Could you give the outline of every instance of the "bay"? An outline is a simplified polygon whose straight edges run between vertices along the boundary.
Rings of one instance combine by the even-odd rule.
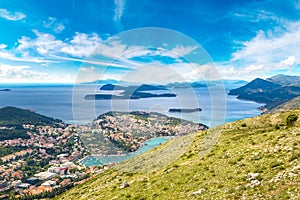
[[[165,137],[156,137],[158,138],[153,138],[149,140],[148,140],[135,152],[122,155],[95,155],[87,156],[79,162],[86,166],[95,166],[112,163],[121,162],[128,159],[132,157],[140,154],[152,149],[165,142],[169,139]]]

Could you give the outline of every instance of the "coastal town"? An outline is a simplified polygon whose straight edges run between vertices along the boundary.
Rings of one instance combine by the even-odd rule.
[[[61,127],[43,126],[36,126],[33,124],[22,124],[30,138],[26,139],[20,138],[0,141],[0,146],[1,150],[12,150],[11,154],[3,155],[1,151],[0,166],[0,198],[19,198],[31,196],[36,197],[43,197],[40,195],[46,195],[57,194],[83,182],[94,175],[94,173],[98,173],[107,168],[107,166],[95,167],[85,167],[76,161],[86,155],[85,149],[81,141],[78,132],[77,125],[71,125],[59,124]],[[1,130],[12,129],[9,127],[1,126]]]
[[[93,154],[124,154],[136,151],[147,140],[157,137],[165,137],[185,135],[196,131],[208,129],[206,125],[167,116],[159,113],[142,111],[134,111],[129,113],[123,112],[109,112],[99,116],[93,123],[91,126],[82,128],[81,131],[81,138],[85,145]]]

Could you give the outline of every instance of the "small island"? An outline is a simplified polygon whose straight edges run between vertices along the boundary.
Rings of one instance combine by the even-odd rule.
[[[0,89],[0,91],[2,91],[7,92],[12,90],[10,89]]]
[[[169,112],[180,112],[184,113],[197,112],[202,111],[202,109],[200,108],[171,108],[170,107]]]

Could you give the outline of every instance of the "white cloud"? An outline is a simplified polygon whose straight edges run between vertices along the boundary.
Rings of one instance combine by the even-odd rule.
[[[164,56],[168,56],[174,58],[179,58],[189,54],[197,48],[199,47],[197,46],[189,46],[177,45],[176,47],[170,50],[166,50],[162,51],[161,55]]]
[[[8,46],[7,45],[3,44],[0,44],[0,49],[4,49]]]
[[[243,70],[245,73],[256,72],[263,69],[264,67],[264,65],[251,65],[247,67]]]
[[[56,25],[53,30],[55,31],[53,32],[59,33],[63,31],[64,29],[65,31],[65,26],[61,23],[57,24]]]
[[[276,65],[276,69],[286,69],[292,67],[296,64],[296,58],[294,56],[290,56],[286,59],[281,61]]]
[[[142,65],[130,71],[124,75],[121,79],[125,81],[131,82],[148,83],[159,83],[163,84],[173,82],[186,82],[190,81],[209,80],[218,80],[221,78],[216,67],[213,63],[206,64],[204,65],[200,65],[196,63],[183,63],[169,64],[153,63]]]
[[[0,9],[0,17],[8,20],[14,21],[21,20],[27,17],[26,16],[26,15],[20,12],[11,12],[5,9]]]
[[[81,66],[80,71],[88,73],[94,73],[94,72],[96,68],[93,66],[91,67],[82,67]]]
[[[270,68],[266,67],[263,65],[257,65],[239,66],[234,66],[230,64],[226,63],[225,64],[219,63],[216,67],[219,74],[222,79],[240,79],[249,81],[253,80],[254,77],[266,78],[269,77]]]
[[[63,22],[58,22],[56,18],[52,17],[49,17],[47,20],[43,21],[43,26],[46,28],[52,29],[55,33],[59,33],[63,31],[66,28]]]
[[[23,54],[25,50],[32,49],[37,50],[38,53],[42,55],[45,55],[54,52],[59,51],[64,45],[64,43],[62,41],[58,40],[56,40],[54,36],[50,34],[48,34],[40,33],[39,31],[35,30],[32,31],[36,34],[37,38],[33,39],[24,36],[20,39],[18,40],[19,44],[19,45],[17,48],[17,50],[23,52]]]
[[[115,22],[119,22],[120,21],[124,11],[125,7],[125,0],[114,0],[115,6],[115,11],[114,9],[115,14],[113,19]]]
[[[45,73],[38,72],[30,69],[32,67],[28,66],[14,66],[0,63],[0,82],[31,82],[32,80],[41,81],[46,81],[44,80],[48,78],[48,75]]]
[[[249,41],[243,42],[243,48],[239,50],[232,54],[231,63],[237,63],[247,65],[253,64],[257,66],[259,65],[263,65],[271,69],[281,68],[280,69],[292,67],[290,66],[298,64],[298,59],[297,59],[300,55],[297,55],[300,50],[300,22],[296,22],[294,23],[290,23],[286,25],[287,27],[286,31],[279,34],[276,31],[267,33],[263,31],[259,31],[255,37]],[[283,62],[281,62],[287,58],[290,58]]]
[[[78,57],[86,57],[90,55],[96,48],[100,46],[102,41],[100,37],[96,34],[94,33],[89,35],[84,33],[79,33],[77,32],[75,36],[72,39],[68,45],[68,43],[64,43],[63,46],[60,51],[67,54]]]
[[[121,79],[122,80],[130,82],[143,83],[160,83],[162,84],[170,82],[177,81],[183,82],[185,80],[184,77],[175,70],[169,67],[168,67],[161,65],[155,64],[157,65],[151,64],[147,65],[141,66],[134,70],[132,70],[125,74]]]

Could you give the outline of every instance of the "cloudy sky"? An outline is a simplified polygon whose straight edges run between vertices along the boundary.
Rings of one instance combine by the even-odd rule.
[[[67,82],[72,83],[76,81],[81,82],[112,78],[116,79],[148,81],[194,81],[200,79],[241,79],[250,80],[256,77],[264,78],[280,73],[294,75],[300,75],[300,2],[292,0],[263,0],[259,1],[243,0],[236,1],[216,0],[163,1],[159,0],[66,0],[62,1],[52,0],[8,0],[0,2],[0,82]]]

